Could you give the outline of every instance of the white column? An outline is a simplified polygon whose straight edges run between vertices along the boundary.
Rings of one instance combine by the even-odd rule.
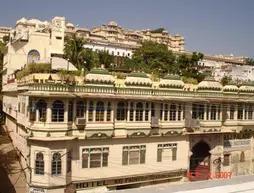
[[[133,103],[134,107],[133,118],[134,123],[136,120],[136,102]]]
[[[94,101],[93,104],[93,121],[91,122],[95,122],[96,120],[96,101]]]
[[[73,106],[72,107],[73,111],[72,120],[75,121],[76,117],[76,101],[77,103],[76,99],[74,99],[72,100]]]
[[[47,102],[47,108],[46,121],[47,123],[51,122],[52,112],[52,108],[51,110],[52,106],[52,102],[53,101],[49,100]]]
[[[179,107],[177,103],[175,104],[176,108],[175,111],[176,109],[176,116],[175,121],[178,121],[178,111]]]
[[[87,99],[85,102],[86,107],[85,112],[85,118],[87,123],[88,121],[88,116],[89,112],[88,114],[89,110],[88,112],[89,106],[89,102]],[[76,114],[76,104],[73,106],[75,106],[74,110],[75,108],[75,116]]]
[[[131,121],[130,120],[130,103],[132,102],[128,101],[127,110],[127,122]]]
[[[152,106],[150,101],[148,108],[149,108],[148,119],[148,121],[151,122],[151,106]]]
[[[145,121],[145,116],[146,104],[147,103],[143,102],[143,112],[142,116],[143,114],[143,119],[141,120]]]
[[[234,114],[234,120],[237,120],[238,109],[238,105],[235,105],[235,107],[234,111],[235,109]]]
[[[204,107],[204,119],[206,122],[207,118],[207,104],[205,104]]]
[[[39,111],[40,110],[36,109],[36,120],[35,118],[36,122],[39,122]]]
[[[163,102],[161,106],[162,110],[161,108],[162,112],[162,120],[160,121],[164,121],[164,117],[165,115],[164,110],[164,106],[165,104]],[[168,109],[170,113],[170,103],[169,105],[169,108]],[[169,113],[168,114],[169,116]]]
[[[66,98],[64,101],[63,99],[64,105],[64,122],[66,122],[67,124],[68,120],[68,101]]]
[[[107,122],[107,112],[108,106],[108,102],[104,102],[104,122]]]

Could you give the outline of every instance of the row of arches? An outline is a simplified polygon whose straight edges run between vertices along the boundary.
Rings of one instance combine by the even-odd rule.
[[[83,118],[87,117],[87,121],[96,121],[100,122],[105,121],[112,121],[113,114],[112,113],[113,108],[111,102],[96,101],[92,101],[86,102],[88,101],[78,100],[75,105],[75,118],[74,115],[74,102],[69,100],[68,105],[68,121],[72,121],[76,118]],[[154,104],[146,102],[147,103],[141,102],[121,102],[121,101],[116,104],[116,121],[123,121],[127,120],[132,121],[150,121],[149,117],[154,116]],[[30,110],[30,121],[35,121],[36,120],[42,122],[46,121],[47,117],[47,112],[48,104],[44,99],[40,99],[32,105],[31,104],[32,108]],[[65,105],[63,101],[59,100],[55,100],[51,106],[51,122],[64,122]]]

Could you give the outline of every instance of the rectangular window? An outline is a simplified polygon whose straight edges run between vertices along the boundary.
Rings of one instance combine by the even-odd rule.
[[[176,119],[176,105],[175,104],[171,104],[170,107],[170,111],[169,118],[172,122],[172,120],[175,121]]]
[[[124,146],[123,148],[122,165],[127,165],[144,164],[145,162],[146,150],[146,146],[144,145],[139,145],[135,146]]]
[[[145,121],[148,121],[149,119],[149,105],[150,104],[146,103],[145,114]]]
[[[230,154],[224,154],[224,160],[223,165],[225,166],[229,166],[230,164]]]
[[[105,147],[101,148],[86,148],[82,150],[82,168],[91,168],[106,167],[108,166],[108,162],[109,148]]]
[[[252,120],[253,114],[253,110],[252,106],[248,106],[248,120]]]
[[[215,105],[212,105],[211,108],[211,120],[216,120],[217,109]]]
[[[130,116],[129,120],[132,121],[134,121],[134,106],[132,102],[130,104]]]
[[[165,104],[164,109],[164,121],[168,121],[168,104]]]
[[[170,161],[175,161],[177,158],[177,143],[170,143],[166,144],[158,144],[157,155],[157,162]]]
[[[105,120],[110,121],[111,121],[111,103],[108,103],[107,110],[107,119]]]
[[[244,119],[243,118],[243,105],[238,105],[237,119],[240,120]]]
[[[178,121],[182,120],[181,119],[182,109],[182,105],[178,105]]]
[[[230,120],[234,120],[235,108],[232,104],[230,107],[230,114],[229,118]]]
[[[71,101],[69,101],[68,108],[68,119],[69,123],[71,121],[73,121],[73,102]]]
[[[89,103],[88,116],[88,121],[93,121],[93,111],[94,109],[93,102],[91,102]]]

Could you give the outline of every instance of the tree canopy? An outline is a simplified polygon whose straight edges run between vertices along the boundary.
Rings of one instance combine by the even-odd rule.
[[[198,61],[203,58],[203,54],[195,52],[189,55],[183,54],[176,54],[169,50],[166,45],[161,44],[150,41],[145,41],[147,42],[143,42],[141,47],[134,51],[133,55],[131,59],[126,59],[125,68],[128,68],[133,71],[133,70],[144,71],[148,73],[156,74],[160,76],[167,74],[177,74],[184,77],[189,78],[193,78],[199,81],[203,80],[205,74],[200,72]]]

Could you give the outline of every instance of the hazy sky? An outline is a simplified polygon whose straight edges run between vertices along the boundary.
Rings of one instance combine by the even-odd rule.
[[[172,33],[179,33],[185,37],[186,49],[200,51],[209,54],[230,54],[254,57],[254,0],[90,0],[92,1],[84,0],[0,0],[0,26],[14,26],[17,19],[24,17],[48,20],[55,16],[65,16],[67,20],[84,27],[98,26],[112,20],[116,21],[120,26],[136,29],[151,29],[161,27],[165,28]]]

